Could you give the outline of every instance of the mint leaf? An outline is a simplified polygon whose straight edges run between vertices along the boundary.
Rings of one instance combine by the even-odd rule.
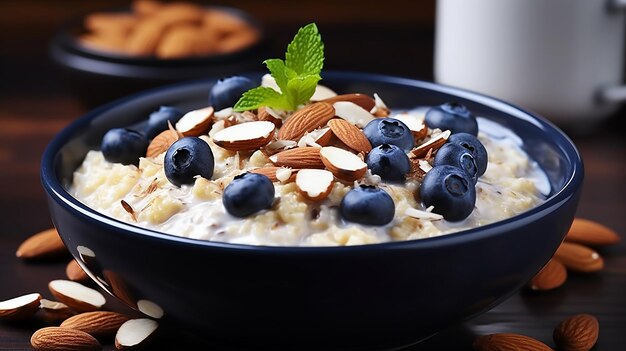
[[[287,110],[291,108],[291,104],[289,104],[285,97],[273,89],[266,87],[257,87],[244,93],[240,99],[233,108],[234,110],[239,112],[256,109],[262,106],[269,106],[274,108]]]
[[[296,107],[301,104],[308,101],[314,93],[318,82],[322,78],[317,74],[313,75],[299,76],[293,79],[289,80],[287,87],[287,91],[290,93],[287,96],[288,100],[291,105]]]
[[[284,110],[296,110],[298,106],[307,103],[315,91],[317,84],[321,78],[320,74],[323,67],[324,57],[324,45],[315,23],[310,23],[300,29],[288,46],[285,60],[277,59],[269,59],[264,61],[281,92],[265,87],[254,88],[243,94],[234,107],[234,111],[243,111],[256,109],[263,106]]]
[[[287,85],[289,78],[287,74],[285,64],[283,60],[279,59],[268,59],[264,61],[264,63],[270,72],[270,73],[275,80],[278,86],[283,93],[287,89]]]
[[[324,45],[315,23],[311,23],[300,29],[293,40],[288,46],[285,63],[287,67],[293,70],[299,75],[307,75],[320,74],[323,66],[324,56]]]

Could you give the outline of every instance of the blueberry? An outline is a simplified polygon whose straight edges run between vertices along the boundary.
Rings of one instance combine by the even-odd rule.
[[[223,204],[228,213],[234,216],[243,218],[257,212],[271,207],[273,203],[275,191],[273,183],[267,176],[250,172],[237,175],[232,182],[224,189],[223,196]]]
[[[164,169],[167,179],[173,184],[179,186],[186,184],[193,184],[197,175],[201,176],[207,179],[212,177],[214,169],[214,158],[211,150],[208,144],[204,141],[196,137],[185,137],[171,144],[166,153],[164,160]]]
[[[475,161],[478,168],[478,176],[482,176],[485,172],[487,168],[488,160],[488,155],[486,150],[483,144],[474,136],[470,134],[466,133],[457,133],[451,135],[448,139],[447,143],[452,144],[456,144],[461,146],[469,151],[473,156]]]
[[[404,151],[408,151],[412,149],[414,145],[414,140],[411,132],[407,126],[402,122],[393,118],[376,118],[368,123],[363,130],[364,133],[372,145],[373,148],[383,144],[388,144],[395,145]]]
[[[209,104],[217,111],[233,106],[241,97],[244,92],[254,88],[258,85],[248,78],[241,76],[234,76],[218,80],[216,84],[212,86],[209,95]]]
[[[479,177],[478,172],[478,167],[470,151],[459,145],[455,144],[446,143],[438,150],[434,159],[434,166],[445,165],[451,165],[460,168],[465,171],[475,185]]]
[[[378,175],[385,181],[404,181],[406,175],[410,170],[410,162],[405,152],[396,146],[388,144],[382,144],[372,149],[368,154],[365,161],[372,173]]]
[[[133,164],[138,166],[139,158],[145,156],[148,145],[148,139],[141,133],[134,130],[123,128],[116,128],[108,131],[103,137],[101,145],[101,150],[106,160],[115,163],[121,163],[125,165]]]
[[[168,121],[174,126],[183,115],[182,111],[177,108],[169,106],[160,106],[159,110],[152,112],[149,117],[148,122],[146,129],[146,134],[148,139],[152,139],[159,134],[159,133],[168,129]]]
[[[478,125],[476,119],[470,111],[462,104],[454,102],[450,102],[430,108],[426,113],[425,118],[425,122],[428,127],[432,129],[438,128],[442,130],[449,130],[453,133],[458,133],[465,132],[477,136],[478,132]]]
[[[472,181],[462,169],[448,165],[434,166],[425,176],[419,190],[422,203],[427,207],[434,206],[433,212],[440,214],[447,220],[452,221],[459,221],[464,219],[471,214],[474,208],[476,199],[476,192]]]
[[[368,225],[382,226],[392,221],[395,214],[395,205],[390,195],[382,189],[373,186],[361,185],[349,191],[343,198],[340,204],[339,210],[342,218],[347,221]]]

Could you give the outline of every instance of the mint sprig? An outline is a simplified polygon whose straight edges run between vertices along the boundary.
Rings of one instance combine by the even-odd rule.
[[[268,87],[258,87],[245,92],[234,107],[235,111],[243,111],[256,109],[263,106],[284,110],[296,110],[298,106],[307,102],[314,93],[317,84],[321,79],[320,73],[323,67],[324,57],[324,45],[315,23],[310,23],[300,29],[288,46],[284,61],[280,59],[267,59],[264,63],[282,92],[278,92]]]

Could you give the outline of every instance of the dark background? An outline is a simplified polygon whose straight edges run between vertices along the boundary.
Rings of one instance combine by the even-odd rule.
[[[0,1],[0,296],[0,301],[36,290],[50,298],[46,285],[49,280],[63,278],[65,262],[41,264],[24,263],[13,257],[16,247],[27,236],[51,226],[43,191],[39,181],[39,161],[45,146],[58,131],[88,110],[66,87],[62,77],[47,58],[47,46],[55,30],[68,19],[88,12],[127,5],[128,1],[67,1],[26,0],[22,1]],[[267,1],[241,0],[212,2],[216,4],[232,5],[249,12],[265,25],[274,57],[282,57],[286,45],[301,25],[314,21],[318,24],[326,46],[325,68],[383,73],[432,80],[435,1],[398,0],[374,1]],[[579,313],[591,313],[599,318],[601,329],[597,350],[623,350],[626,338],[626,243],[600,250],[606,261],[606,267],[601,273],[586,275],[571,275],[564,286],[554,291],[539,293],[522,291],[491,311],[470,321],[453,326],[411,350],[432,350],[445,349],[470,350],[475,335],[499,332],[517,332],[534,337],[551,345],[552,328],[565,317]],[[626,117],[623,108],[595,132],[585,135],[571,135],[584,157],[586,176],[578,215],[600,222],[626,234],[626,143],[620,121]],[[16,326],[0,323],[0,350],[30,349],[28,341],[34,329],[33,325]],[[162,348],[169,349],[175,346],[164,341]],[[266,57],[260,57],[258,70],[264,69],[260,62]]]

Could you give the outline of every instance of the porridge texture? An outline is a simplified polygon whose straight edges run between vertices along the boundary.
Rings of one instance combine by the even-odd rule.
[[[480,129],[478,137],[488,152],[488,170],[477,180],[475,206],[470,215],[462,221],[448,221],[420,202],[418,189],[425,173],[432,167],[433,156],[411,159],[413,172],[402,183],[386,183],[369,171],[360,179],[351,182],[336,179],[327,197],[320,201],[309,201],[299,191],[293,176],[299,170],[286,167],[278,167],[271,161],[270,148],[283,143],[273,141],[262,150],[250,151],[231,151],[216,145],[211,136],[224,128],[228,120],[244,122],[252,116],[227,109],[219,113],[208,134],[199,137],[210,146],[215,162],[211,179],[196,176],[193,184],[177,186],[169,182],[164,173],[164,153],[151,157],[140,157],[138,166],[108,162],[100,151],[90,151],[74,176],[70,191],[72,195],[94,210],[122,221],[174,235],[198,239],[254,245],[313,246],[356,245],[433,237],[495,222],[518,214],[541,203],[550,190],[543,173],[521,148],[521,140],[508,130],[486,119],[478,118]],[[234,217],[227,212],[222,202],[224,188],[239,174],[260,169],[278,170],[275,175],[283,180],[274,181],[275,199],[271,207],[244,218]],[[391,222],[381,226],[364,225],[343,220],[338,211],[342,198],[358,184],[374,184],[390,195],[395,205],[395,213]],[[424,108],[395,115],[401,119],[412,118],[418,122],[424,119]],[[427,141],[441,131],[431,129],[423,139]]]

